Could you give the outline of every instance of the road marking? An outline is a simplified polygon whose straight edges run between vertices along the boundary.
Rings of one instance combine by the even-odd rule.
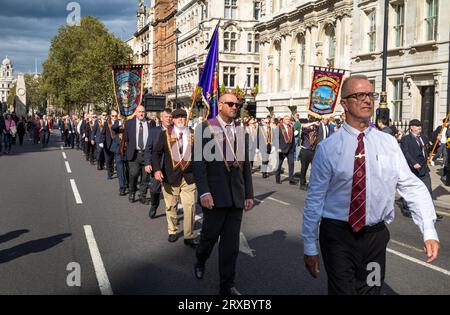
[[[450,217],[450,214],[445,212],[440,211],[436,211],[436,213],[441,215],[448,216]]]
[[[67,159],[66,153],[64,152],[62,152],[63,159]]]
[[[267,197],[267,199],[280,203],[284,205],[289,206],[290,204],[285,202],[271,197]]]
[[[415,251],[418,252],[423,253],[423,250],[420,249],[415,247],[398,241],[391,239],[390,241],[393,243],[404,247]]]
[[[70,166],[68,161],[65,161],[65,163],[66,169],[69,174],[72,173]]]
[[[60,148],[62,151],[64,149],[62,145],[61,144]]]
[[[450,271],[447,270],[433,265],[420,260],[404,254],[396,251],[389,248],[387,248],[387,252],[391,253],[398,256],[410,261],[431,269],[442,273],[448,276],[450,276]]]
[[[70,179],[70,181],[74,196],[77,204],[81,204],[83,203],[81,199],[81,197],[79,193],[74,179]]]
[[[90,253],[93,263],[96,276],[99,286],[102,295],[113,295],[113,292],[101,257],[92,229],[91,225],[85,225],[84,228],[85,233]]]
[[[240,238],[239,251],[250,256],[251,257],[255,257],[255,250],[251,249],[243,232],[240,232]]]
[[[260,200],[255,198],[255,202],[256,201],[260,203],[264,203],[264,200]]]

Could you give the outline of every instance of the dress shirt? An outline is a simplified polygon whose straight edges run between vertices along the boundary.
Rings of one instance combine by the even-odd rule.
[[[147,123],[144,119],[144,121],[142,121],[143,129],[143,138],[144,148],[141,149],[144,150],[146,145],[149,132]],[[141,150],[139,147],[138,141],[139,137],[139,130],[141,121],[140,120],[136,118],[136,150]]]
[[[383,221],[389,224],[394,220],[394,203],[396,190],[406,201],[412,213],[413,221],[420,229],[425,240],[433,239],[439,240],[434,225],[436,218],[434,206],[430,194],[422,181],[411,172],[404,156],[395,138],[374,128],[370,127],[364,131],[364,141],[366,166],[366,225],[371,226]],[[319,143],[313,160],[309,188],[303,212],[303,225],[301,233],[304,243],[304,254],[312,256],[318,254],[317,244],[319,223],[322,217],[348,222],[354,167],[354,156],[358,141],[357,137],[360,132],[346,123],[332,136]]]
[[[183,140],[182,138],[183,144],[183,156],[185,154],[189,144],[189,137],[190,131],[188,128],[184,128],[182,129],[175,126],[174,127],[174,132],[177,139],[179,138],[179,135],[181,131],[183,134]]]

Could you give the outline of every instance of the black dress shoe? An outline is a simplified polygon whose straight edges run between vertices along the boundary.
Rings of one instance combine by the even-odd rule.
[[[168,241],[172,243],[177,241],[178,237],[177,234],[170,234],[168,238]]]
[[[150,218],[153,219],[154,219],[156,215],[156,211],[157,209],[156,207],[152,205],[150,208],[149,215]]]
[[[124,191],[120,191],[119,194],[121,196],[125,196],[126,194],[126,192]]]
[[[436,214],[437,220],[437,221],[441,221],[443,218],[443,216],[438,214]]]
[[[289,181],[289,184],[292,185],[296,185],[299,184],[295,181]]]
[[[219,294],[221,295],[230,296],[243,295],[234,287],[230,287],[232,288],[222,289],[221,289]]]
[[[193,248],[195,248],[199,245],[199,241],[195,239],[185,239],[184,242],[184,244]]]
[[[130,193],[128,198],[130,202],[130,203],[134,203],[135,201],[135,193]]]
[[[305,184],[301,184],[303,185],[300,185],[300,190],[307,191],[307,186]]]
[[[203,279],[205,271],[205,266],[198,263],[194,265],[194,274],[196,278],[200,280]]]
[[[262,176],[262,178],[267,178],[268,176],[268,174],[267,173],[263,173]]]

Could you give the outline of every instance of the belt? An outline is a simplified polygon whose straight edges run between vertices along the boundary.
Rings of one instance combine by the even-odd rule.
[[[380,222],[374,225],[368,226],[367,225],[362,228],[358,233],[366,232],[367,233],[371,233],[380,231],[387,227],[383,221]],[[334,219],[326,218],[322,217],[321,221],[325,223],[329,223],[335,225],[345,228],[347,228],[353,231],[350,224],[348,222]]]

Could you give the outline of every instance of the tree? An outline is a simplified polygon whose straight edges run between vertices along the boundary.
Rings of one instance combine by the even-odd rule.
[[[45,91],[55,99],[55,104],[68,112],[74,111],[80,112],[82,108],[88,104],[95,104],[101,107],[106,107],[110,98],[114,98],[111,70],[109,65],[113,64],[124,63],[131,52],[131,48],[107,31],[106,27],[96,18],[88,16],[82,19],[80,26],[65,26],[60,28],[58,33],[52,40],[48,58],[44,63],[44,81]]]
[[[41,113],[45,111],[45,102],[47,98],[46,93],[43,86],[43,81],[42,77],[35,77],[31,74],[25,74],[24,78],[25,80],[26,91],[27,101],[27,105],[31,108],[33,112],[36,111]]]
[[[15,103],[16,91],[17,83],[14,83],[11,88],[10,86],[9,94],[7,100],[8,107],[13,107]]]

